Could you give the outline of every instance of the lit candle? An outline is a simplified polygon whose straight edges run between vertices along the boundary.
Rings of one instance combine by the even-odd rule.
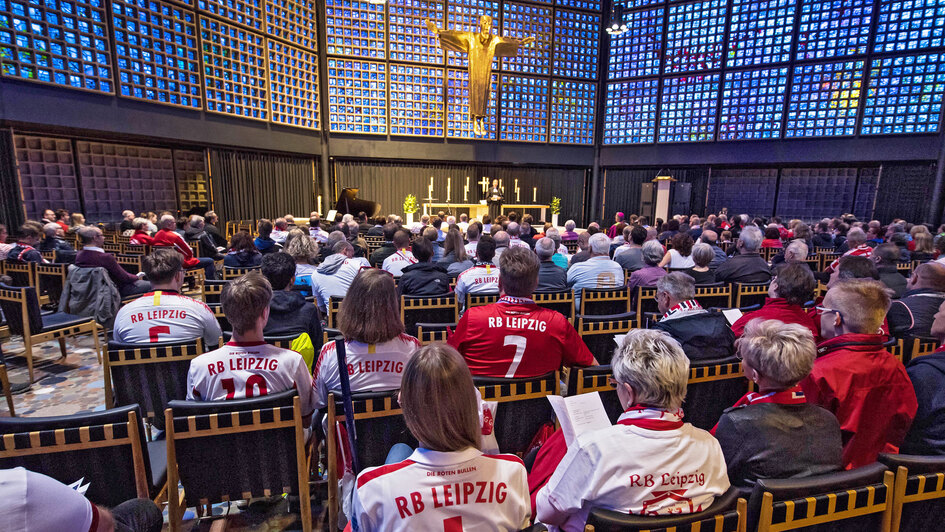
[[[487,189],[489,182],[487,177],[483,176],[481,180],[480,179],[480,183],[482,187],[482,193],[484,196],[487,192]]]
[[[514,188],[516,195],[516,203],[521,203],[520,196],[520,189],[518,185],[518,179],[514,179]]]
[[[537,203],[537,187],[533,187],[533,203]]]
[[[448,177],[447,187],[446,196],[446,202],[449,203],[451,199],[451,177]]]
[[[466,178],[466,182],[464,190],[464,200],[463,198],[464,203],[468,203],[468,193],[470,185],[470,178],[468,175]]]

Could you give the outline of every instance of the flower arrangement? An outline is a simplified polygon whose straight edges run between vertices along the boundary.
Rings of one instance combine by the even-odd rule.
[[[417,198],[412,194],[408,194],[404,200],[403,206],[405,214],[413,214],[419,211],[417,202]]]
[[[561,198],[553,197],[550,204],[551,214],[560,214],[561,210]]]

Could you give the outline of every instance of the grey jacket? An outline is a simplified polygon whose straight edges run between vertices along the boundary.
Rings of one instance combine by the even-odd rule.
[[[107,328],[111,328],[120,306],[121,298],[117,288],[109,277],[107,271],[102,267],[84,268],[71,265],[68,270],[67,278],[59,304],[59,311],[79,316],[92,317],[101,325]]]

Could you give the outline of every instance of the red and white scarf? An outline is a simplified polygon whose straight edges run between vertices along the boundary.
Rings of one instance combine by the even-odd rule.
[[[703,310],[700,304],[694,299],[681,302],[667,310],[663,315],[661,319],[676,317],[677,314],[682,314],[691,311],[699,311]]]
[[[511,296],[509,295],[505,295],[497,301],[501,303],[519,305],[534,304],[533,300],[529,298]]]
[[[807,403],[806,397],[799,384],[787,390],[765,394],[761,394],[758,392],[749,392],[737,401],[732,408],[748,405],[768,403],[773,404],[794,405]],[[718,424],[711,429],[710,433],[715,435]]]
[[[679,429],[684,425],[683,418],[683,411],[680,409],[671,412],[667,410],[641,405],[635,405],[628,408],[618,419],[617,424],[621,425],[634,426],[646,429],[660,431],[665,431]]]

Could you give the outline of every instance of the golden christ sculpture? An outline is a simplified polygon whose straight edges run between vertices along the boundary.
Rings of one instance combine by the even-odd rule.
[[[485,123],[491,91],[492,61],[494,57],[511,57],[517,54],[519,46],[535,42],[535,37],[520,39],[500,36],[492,34],[492,17],[485,15],[479,18],[479,32],[469,32],[439,29],[433,21],[426,20],[427,28],[438,35],[441,47],[445,49],[468,54],[469,94],[469,112],[475,136],[483,136],[487,133]]]

